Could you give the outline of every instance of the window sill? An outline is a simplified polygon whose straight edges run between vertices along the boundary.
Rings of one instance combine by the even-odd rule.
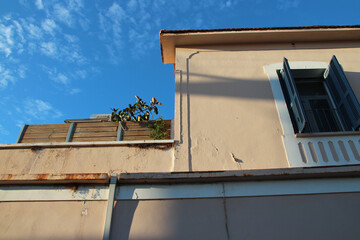
[[[172,139],[167,139],[165,140],[145,140],[123,141],[115,141],[93,142],[62,142],[40,143],[27,143],[5,144],[0,144],[0,149],[9,149],[32,148],[38,148],[42,147],[46,148],[61,147],[91,147],[114,146],[123,146],[146,145],[157,145],[161,146],[170,144],[173,145],[175,141]]]
[[[309,133],[301,133],[295,134],[295,137],[298,138],[320,137],[335,136],[359,136],[360,134],[360,132],[358,131],[345,131],[343,132],[327,132]]]

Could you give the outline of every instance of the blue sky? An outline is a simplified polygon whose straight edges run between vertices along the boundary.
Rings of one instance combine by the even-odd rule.
[[[324,25],[348,25],[359,24],[360,1],[356,0],[333,1],[277,0],[197,0],[181,0],[176,1],[166,0],[73,0],[63,1],[47,0],[0,0],[0,143],[14,143],[23,124],[40,124],[63,123],[63,119],[87,118],[92,114],[110,113],[111,106],[123,108],[135,101],[134,95],[138,95],[148,102],[154,96],[165,105],[160,108],[160,113],[165,119],[174,118],[174,82],[173,65],[164,65],[161,61],[159,35],[161,29],[173,30],[186,29],[260,27]]]

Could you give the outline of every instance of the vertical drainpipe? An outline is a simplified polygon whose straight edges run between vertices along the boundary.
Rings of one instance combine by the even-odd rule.
[[[104,229],[103,240],[109,240],[110,238],[111,225],[112,217],[113,210],[115,197],[115,193],[117,181],[117,177],[116,175],[112,175],[110,179],[109,190],[108,200],[106,213],[105,224]]]
[[[118,128],[116,141],[122,141],[123,133],[123,124],[120,120],[119,123]]]
[[[71,123],[68,131],[67,136],[65,141],[68,142],[70,142],[73,136],[75,128],[76,128],[76,123],[72,122],[74,123]]]
[[[28,126],[29,125],[24,124],[22,127],[22,128],[18,137],[16,143],[20,143],[21,142],[26,130]]]

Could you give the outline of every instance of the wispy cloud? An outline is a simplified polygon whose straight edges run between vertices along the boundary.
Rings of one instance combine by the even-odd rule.
[[[73,88],[75,89],[72,89],[68,92],[72,95],[82,92],[81,91],[81,89]]]
[[[61,4],[57,4],[55,5],[54,6],[54,15],[57,19],[57,20],[62,22],[70,26],[73,24],[73,18],[70,13],[70,12],[66,7]]]
[[[12,35],[12,26],[7,26],[3,24],[0,24],[0,49],[5,55],[7,57],[11,54],[12,50],[11,49],[14,43],[13,44]]]
[[[28,35],[31,39],[38,40],[42,38],[43,34],[43,32],[41,28],[32,23],[25,24],[27,23],[23,20],[23,27],[24,25],[28,33]]]
[[[13,75],[10,70],[5,68],[4,66],[0,64],[0,88],[4,88],[8,86],[9,82],[15,83],[15,79]]]
[[[42,1],[43,0],[36,0],[35,5],[39,10],[42,10],[44,7]]]
[[[127,5],[128,10],[131,11],[135,11],[138,5],[137,0],[130,0]]]
[[[277,8],[280,10],[286,10],[290,8],[295,8],[299,6],[300,2],[299,0],[278,0],[277,3]]]
[[[69,77],[64,73],[58,71],[56,68],[52,69],[49,68],[45,66],[42,66],[43,70],[47,73],[50,79],[57,83],[63,84],[63,85],[67,86],[69,85],[71,81]]]
[[[53,107],[50,103],[39,99],[27,99],[24,103],[23,111],[28,117],[36,119],[45,119],[50,117],[53,118],[58,118],[62,116],[63,114],[59,111],[54,108]]]
[[[24,65],[19,65],[16,71],[19,77],[21,78],[25,78],[26,76],[27,67]]]
[[[54,20],[50,19],[46,19],[42,21],[41,25],[44,30],[48,33],[52,35],[54,35],[54,32],[57,27],[57,26]]]
[[[54,81],[61,83],[65,85],[68,85],[70,81],[68,77],[64,74],[61,73],[57,74],[55,77],[54,75],[54,79],[53,77]]]
[[[74,43],[79,42],[79,38],[77,36],[68,34],[65,34],[64,37],[66,40],[67,41],[70,43]]]
[[[57,48],[55,43],[53,42],[45,42],[41,43],[41,48],[40,48],[42,52],[43,53],[48,56],[52,56],[52,57],[56,56],[57,52]]]
[[[3,127],[4,126],[0,124],[0,134],[3,135],[9,135],[9,131],[8,131]]]
[[[122,31],[121,26],[121,22],[126,16],[125,12],[117,3],[113,3],[113,4],[108,10],[106,14],[106,15],[112,22],[112,27],[113,39],[116,47],[119,49],[122,47],[122,43],[121,34]]]

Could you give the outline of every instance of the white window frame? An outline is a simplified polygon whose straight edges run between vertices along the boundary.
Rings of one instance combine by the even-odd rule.
[[[269,79],[282,128],[283,135],[282,138],[287,157],[290,167],[309,167],[320,166],[343,165],[360,164],[360,136],[359,132],[350,133],[348,132],[338,132],[331,135],[324,135],[320,133],[300,134],[295,134],[290,116],[282,89],[277,71],[283,69],[283,62],[276,63],[264,66],[264,70]],[[291,69],[327,69],[329,62],[304,61],[297,61],[295,62],[289,62]]]

